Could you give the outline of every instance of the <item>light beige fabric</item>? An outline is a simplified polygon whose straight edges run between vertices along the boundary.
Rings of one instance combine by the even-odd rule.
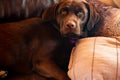
[[[111,6],[120,8],[120,0],[98,0],[109,5],[111,5]]]
[[[73,48],[70,59],[69,66],[68,74],[71,79],[72,80],[120,80],[120,40],[118,36],[118,39],[114,38],[102,37],[92,37],[90,38],[86,38],[82,39],[77,42],[76,47]],[[119,79],[116,79],[116,75],[117,77]]]
[[[120,8],[120,0],[113,0],[113,1],[117,6],[118,7]]]

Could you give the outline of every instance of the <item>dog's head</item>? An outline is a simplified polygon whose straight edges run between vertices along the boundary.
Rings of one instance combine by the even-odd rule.
[[[79,38],[80,36],[84,37],[87,36],[87,31],[89,31],[93,28],[95,23],[96,23],[98,14],[97,13],[95,9],[94,10],[93,6],[82,0],[78,1],[80,0],[76,1],[78,0],[74,1],[76,0],[65,0],[67,1],[62,1],[54,5],[49,8],[43,13],[43,17],[42,17],[44,20],[49,19],[49,20],[52,19],[56,20],[57,24],[59,25],[59,29],[62,35],[65,36],[73,38]]]

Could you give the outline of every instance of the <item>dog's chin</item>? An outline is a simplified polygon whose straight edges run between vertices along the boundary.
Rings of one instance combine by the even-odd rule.
[[[67,37],[71,39],[79,39],[80,37],[81,36],[76,34],[70,33],[72,34],[68,33],[70,34],[63,34],[64,37]]]

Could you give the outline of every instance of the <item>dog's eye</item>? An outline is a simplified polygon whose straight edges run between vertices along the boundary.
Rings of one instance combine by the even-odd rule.
[[[84,15],[83,14],[82,12],[78,12],[76,15],[80,18]]]
[[[80,18],[83,14],[82,10],[80,9],[75,11],[74,10],[75,15],[76,15]]]
[[[64,15],[66,15],[68,12],[68,8],[66,7],[67,8],[62,8],[61,10],[61,14]]]

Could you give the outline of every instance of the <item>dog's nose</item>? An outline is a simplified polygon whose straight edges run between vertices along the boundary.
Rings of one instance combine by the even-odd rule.
[[[73,29],[77,26],[76,25],[75,22],[69,22],[66,24],[66,28]]]

